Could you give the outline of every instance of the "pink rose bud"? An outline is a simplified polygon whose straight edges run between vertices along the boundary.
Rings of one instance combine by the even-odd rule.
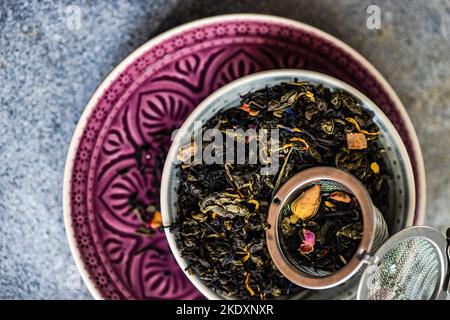
[[[299,250],[301,253],[302,254],[308,254],[314,250],[315,239],[315,235],[312,231],[305,229],[303,229],[303,235],[304,239],[301,245]]]
[[[303,233],[304,241],[302,242],[307,243],[308,243],[312,245],[316,244],[315,243],[315,235],[312,231],[305,229],[303,229]]]

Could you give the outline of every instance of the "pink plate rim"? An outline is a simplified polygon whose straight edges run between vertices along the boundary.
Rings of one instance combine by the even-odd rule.
[[[75,235],[71,223],[72,214],[70,205],[71,179],[74,160],[82,134],[90,116],[99,99],[114,80],[134,61],[149,49],[174,36],[195,28],[217,22],[226,22],[231,20],[264,21],[268,23],[274,23],[283,24],[313,33],[345,51],[368,70],[377,80],[392,100],[394,104],[398,106],[398,111],[402,118],[411,141],[415,160],[415,175],[417,192],[416,213],[414,220],[414,225],[422,225],[425,217],[426,195],[426,186],[425,171],[421,148],[414,128],[405,108],[397,95],[384,77],[363,57],[348,45],[327,33],[304,23],[285,18],[260,14],[231,14],[210,17],[187,23],[169,30],[150,40],[142,45],[116,66],[98,87],[90,99],[82,114],[74,132],[69,148],[64,171],[63,190],[63,209],[65,229],[70,249],[82,278],[88,289],[95,299],[103,299],[101,292],[97,289],[85,267],[79,250],[77,246]]]

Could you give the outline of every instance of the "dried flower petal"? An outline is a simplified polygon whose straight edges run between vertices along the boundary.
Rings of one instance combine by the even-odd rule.
[[[273,112],[273,115],[276,117],[281,118],[284,111],[285,110],[280,109],[282,110],[277,110]]]
[[[315,216],[319,208],[320,204],[320,185],[317,184],[308,189],[301,194],[291,205],[291,210],[295,216],[303,220],[309,219]]]
[[[160,211],[155,211],[155,212],[152,219],[149,224],[150,227],[154,229],[160,228],[162,224],[162,216]]]
[[[380,134],[380,132],[379,130],[375,132],[369,132],[366,130],[361,129],[361,128],[357,120],[353,118],[346,118],[345,120],[353,124],[358,132],[364,134],[369,135],[373,135],[375,136]]]
[[[298,137],[294,137],[289,140],[289,141],[294,142],[301,142],[304,146],[303,145],[302,150],[307,150],[309,149],[309,145],[306,141],[306,140],[303,139]]]
[[[304,243],[308,243],[314,245],[315,243],[315,235],[312,231],[305,229],[303,229],[303,235],[304,239],[303,241]]]
[[[307,254],[311,253],[314,249],[313,245],[309,244],[302,243],[299,250],[301,254]]]
[[[379,174],[380,170],[379,166],[377,162],[372,162],[371,166],[370,167],[372,171],[376,174]]]
[[[249,114],[249,115],[254,116],[258,115],[259,113],[259,111],[252,110],[249,105],[244,103],[241,107],[241,109]]]
[[[303,229],[303,237],[304,239],[301,245],[300,246],[299,250],[301,254],[307,254],[311,253],[314,249],[315,241],[315,235],[312,231],[305,229]]]
[[[331,202],[329,201],[325,201],[325,203],[324,203],[326,207],[332,208],[336,206]]]
[[[251,253],[250,252],[246,252],[245,255],[241,260],[243,262],[245,262],[251,257]]]
[[[347,193],[340,191],[336,191],[332,193],[331,194],[329,198],[335,201],[345,203],[349,203],[351,202],[351,198]]]
[[[347,139],[347,143],[348,149],[353,150],[359,150],[366,149],[367,147],[367,140],[364,134],[362,133],[347,133],[346,137]]]

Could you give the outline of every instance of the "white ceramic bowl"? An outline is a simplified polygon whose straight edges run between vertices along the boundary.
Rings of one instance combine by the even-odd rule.
[[[164,168],[161,187],[161,208],[164,226],[175,222],[177,217],[176,207],[178,183],[177,170],[175,163],[176,155],[179,148],[187,143],[194,130],[194,122],[199,121],[205,122],[221,111],[235,107],[240,104],[240,96],[249,92],[296,79],[326,86],[332,89],[340,89],[354,96],[364,109],[371,110],[374,114],[374,122],[381,128],[380,143],[387,151],[386,156],[386,163],[393,173],[390,198],[390,207],[388,212],[384,212],[391,234],[413,224],[415,210],[415,186],[412,168],[406,149],[399,135],[392,124],[383,112],[371,101],[364,95],[357,90],[343,82],[327,75],[311,71],[287,69],[256,73],[234,81],[224,86],[205,99],[190,115],[183,124],[175,137],[168,154]],[[331,289],[316,291],[308,296],[318,299],[325,298],[339,298],[351,296],[356,292],[355,281],[350,281],[345,285]],[[212,299],[225,298],[209,288],[198,278],[185,272],[188,278],[205,297]],[[166,229],[166,235],[172,252],[181,268],[185,271],[187,264],[181,255],[173,233]]]

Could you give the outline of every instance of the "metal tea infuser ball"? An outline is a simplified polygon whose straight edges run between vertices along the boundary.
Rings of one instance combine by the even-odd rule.
[[[447,239],[436,230],[428,227],[411,227],[400,231],[389,239],[387,225],[380,211],[375,207],[367,190],[358,179],[345,171],[330,167],[314,167],[303,171],[290,178],[287,182],[283,184],[274,197],[269,209],[268,220],[270,227],[266,232],[266,237],[269,253],[279,271],[289,280],[299,286],[310,289],[325,289],[334,287],[345,282],[357,274],[361,276],[357,294],[357,299],[380,300],[400,300],[443,299],[449,294],[449,278],[448,265],[450,253],[449,248],[450,228],[447,232]],[[282,247],[279,235],[280,220],[282,209],[293,201],[306,188],[318,183],[325,192],[342,191],[352,194],[358,202],[361,210],[363,226],[362,239],[352,259],[338,271],[331,273],[299,265],[290,258]]]

